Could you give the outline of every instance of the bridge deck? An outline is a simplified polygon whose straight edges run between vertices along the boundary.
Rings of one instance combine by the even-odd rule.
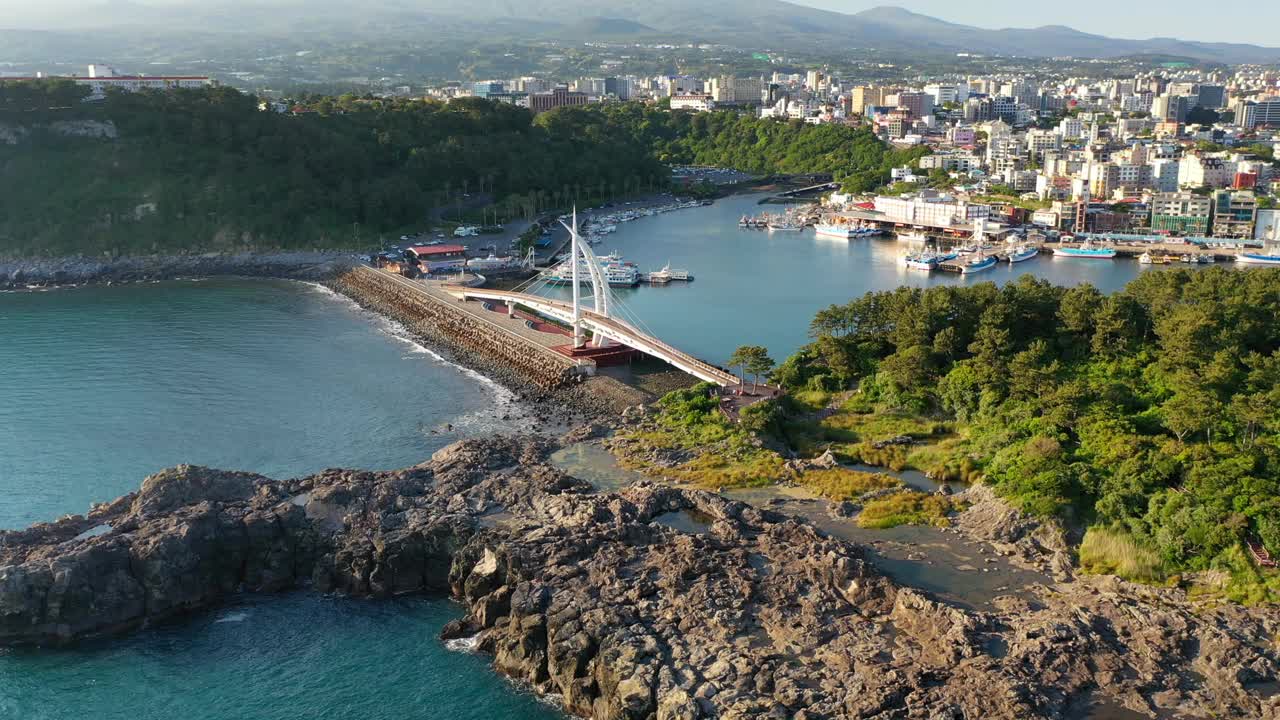
[[[701,379],[723,386],[733,386],[738,384],[737,376],[696,358],[616,318],[607,317],[593,311],[583,309],[581,317],[586,329],[593,332],[598,331],[607,337],[665,361]],[[560,321],[566,321],[572,318],[572,308],[570,304],[539,296],[513,292],[456,286],[450,286],[446,292],[461,298],[501,301],[510,301],[540,312],[544,312]]]

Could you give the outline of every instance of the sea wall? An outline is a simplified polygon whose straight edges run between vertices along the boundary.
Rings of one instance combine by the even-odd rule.
[[[534,344],[447,301],[405,286],[383,272],[364,267],[358,267],[337,277],[329,285],[366,308],[394,319],[422,338],[467,356],[468,364],[508,380],[510,385],[518,387],[523,383],[532,383],[542,390],[553,390],[577,382],[583,375],[573,361],[545,347]]]
[[[31,286],[135,282],[190,277],[226,276],[271,277],[307,280],[323,280],[349,270],[356,264],[350,252],[334,251],[281,251],[265,253],[129,256],[111,259],[98,259],[86,257],[36,258],[0,258],[0,289],[19,289]]]

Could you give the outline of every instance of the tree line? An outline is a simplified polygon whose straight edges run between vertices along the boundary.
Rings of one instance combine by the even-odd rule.
[[[0,146],[0,192],[5,193],[7,213],[0,217],[0,253],[23,255],[98,255],[295,248],[370,247],[382,238],[429,227],[443,215],[460,218],[465,212],[502,221],[669,186],[671,164],[708,164],[760,173],[831,173],[851,190],[868,190],[887,182],[889,168],[916,159],[923,150],[894,151],[865,129],[758,118],[729,112],[672,113],[630,102],[558,109],[535,116],[523,108],[478,98],[439,101],[320,96],[301,98],[298,113],[260,112],[258,98],[227,87],[136,92],[110,91],[101,102],[83,102],[89,89],[66,81],[0,83],[0,120],[27,128],[23,143]],[[117,138],[79,137],[55,130],[57,120],[114,123]]]

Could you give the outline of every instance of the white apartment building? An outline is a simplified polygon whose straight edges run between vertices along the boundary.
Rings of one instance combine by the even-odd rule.
[[[1219,157],[1209,157],[1192,154],[1187,154],[1179,162],[1178,185],[1182,187],[1199,187],[1203,186],[1218,187],[1225,187],[1232,184],[1236,168],[1236,163]]]
[[[919,196],[899,197],[877,196],[875,200],[875,209],[885,215],[887,219],[896,222],[944,227],[955,225],[970,227],[975,219],[988,219],[991,214],[990,206],[941,197],[927,198]]]
[[[670,107],[671,111],[684,110],[699,112],[712,110],[715,106],[715,102],[710,95],[704,94],[686,94],[682,95],[674,95],[670,97]]]

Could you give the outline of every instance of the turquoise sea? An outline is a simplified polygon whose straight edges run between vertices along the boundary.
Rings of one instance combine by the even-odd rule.
[[[401,337],[393,327],[318,286],[276,281],[212,280],[0,294],[0,527],[12,528],[74,512],[137,488],[145,475],[180,461],[257,471],[275,477],[297,476],[332,466],[391,468],[415,464],[457,437],[496,430],[510,394]],[[30,720],[282,720],[286,718],[369,718],[390,720],[493,718],[528,720],[560,717],[556,712],[489,671],[486,658],[445,649],[435,634],[461,610],[445,599],[357,601],[300,592],[282,596],[247,596],[227,607],[115,639],[59,650],[0,650],[0,718]]]

